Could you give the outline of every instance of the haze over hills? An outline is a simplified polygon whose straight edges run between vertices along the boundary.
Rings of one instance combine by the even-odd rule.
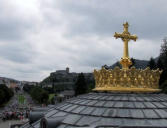
[[[134,66],[138,69],[143,69],[147,67],[149,61],[147,60],[142,60],[134,59],[135,63]],[[121,66],[119,62],[118,62],[114,63],[114,64],[110,66],[104,65],[104,67],[108,69],[112,69],[116,66],[120,66],[119,67]]]
[[[28,85],[36,85],[39,83],[37,82],[24,81],[20,81],[12,78],[3,77],[0,77],[0,84],[4,84],[9,87],[13,87],[25,85],[25,84]]]
[[[63,85],[66,81],[66,84],[70,83],[70,85],[75,83],[74,82],[76,81],[76,77],[78,76],[78,73],[72,72],[74,73],[69,73],[69,71],[63,70],[58,70],[57,74],[56,72],[51,73],[50,76],[46,77],[41,83],[45,85],[50,85],[51,83],[50,78],[51,80],[51,76],[53,80],[54,78],[58,79],[55,81],[60,82],[61,82],[61,85],[63,81]],[[1,85],[3,83],[22,83],[27,84],[27,83],[31,84],[35,82],[24,81],[20,81],[13,78],[1,77],[0,76],[0,81]],[[135,64],[133,65],[138,69],[145,69],[147,67],[149,60],[144,60],[134,59]],[[119,62],[116,62],[110,66],[106,65],[103,66],[107,69],[112,69],[116,66],[120,66]],[[86,78],[89,82],[89,77],[91,81],[93,78],[93,74],[91,73],[84,73]],[[155,60],[156,63],[158,59],[158,58],[157,56],[154,60]]]
[[[147,67],[149,60],[144,60],[134,59],[134,66],[138,69],[145,69]],[[121,67],[120,63],[119,62],[118,60],[117,62],[116,62],[112,65],[110,66],[106,65],[102,66],[105,67],[107,69],[115,69],[113,68],[117,66]],[[159,57],[156,57],[155,59],[154,57],[154,61],[157,62]]]
[[[16,80],[12,78],[2,77],[0,77],[0,80],[10,81],[17,82],[21,82],[18,80]]]

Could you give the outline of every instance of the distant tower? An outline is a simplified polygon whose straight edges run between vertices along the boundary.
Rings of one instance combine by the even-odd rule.
[[[70,71],[69,67],[67,67],[66,70],[67,73],[71,72]]]

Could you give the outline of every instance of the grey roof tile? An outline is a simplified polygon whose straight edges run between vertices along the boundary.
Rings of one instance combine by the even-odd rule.
[[[117,108],[122,107],[123,107],[123,102],[118,102],[120,101],[116,102],[115,101],[114,107],[119,107]]]
[[[50,116],[53,118],[54,117],[63,117],[67,115],[68,113],[60,111],[58,112],[54,115]]]
[[[102,125],[100,126],[104,125],[108,126],[107,125],[117,126],[121,126],[123,122],[123,119],[119,118],[102,118],[98,123],[97,121],[97,125]]]
[[[95,124],[100,121],[101,118],[99,117],[86,116],[82,116],[82,117],[77,123],[77,125],[82,125],[80,126],[85,125],[87,125],[92,126],[90,125]]]
[[[151,97],[143,97],[144,101],[151,101],[153,100],[149,98]]]
[[[113,100],[114,98],[114,96],[110,96],[109,95],[108,100]]]
[[[139,128],[137,127],[139,126],[143,128],[149,127],[150,128],[150,126],[154,126],[150,123],[150,120],[146,119],[148,120],[144,119],[128,119],[124,118],[122,122],[124,122],[120,125],[124,127],[126,126],[129,127],[133,127],[131,128],[135,127]],[[152,120],[151,119],[151,121],[152,121]]]
[[[128,101],[128,97],[124,96],[124,98],[123,96],[121,100],[124,101]]]
[[[93,105],[98,102],[97,100],[93,100],[88,103],[86,104],[89,105]]]
[[[87,99],[84,100],[78,104],[82,104],[81,105],[83,104],[84,105],[90,102],[92,100],[85,100]]]
[[[135,107],[133,102],[123,102],[123,108],[135,108]]]
[[[126,117],[124,118],[128,117],[131,117],[130,110],[128,109],[117,109],[116,117]]]
[[[102,100],[107,100],[109,96],[104,96],[98,99]]]
[[[167,111],[166,111],[162,109],[154,109],[154,111],[156,111],[161,118],[167,118]]]
[[[73,105],[63,110],[69,112],[73,110],[79,106],[77,105]]]
[[[143,98],[138,96],[137,98],[136,96],[136,101],[144,101],[144,99]]]
[[[106,109],[106,110],[103,114],[103,116],[110,117],[116,117],[117,111],[117,109]]]
[[[58,112],[58,110],[54,110],[49,112],[44,116],[49,117],[53,115]]]
[[[112,99],[115,101],[120,101],[122,97],[120,96],[116,96]]]
[[[79,113],[84,114],[89,114],[87,115],[91,114],[91,112],[96,108],[92,107],[87,107]]]
[[[166,108],[167,108],[167,102],[161,102]]]
[[[116,104],[112,101],[109,101],[105,102],[104,106],[107,107],[113,107],[114,104]]]
[[[79,100],[72,102],[78,104],[84,101],[84,99],[77,99]]]
[[[69,114],[69,116],[68,114],[62,122],[68,124],[74,124],[82,117],[79,115],[73,114]]]
[[[98,106],[103,106],[105,102],[106,101],[100,101],[95,104],[93,105]]]
[[[134,102],[135,107],[138,108],[146,108],[144,104],[142,103],[144,102]]]
[[[144,112],[143,114],[142,110],[138,109],[130,109],[131,117],[136,118],[144,118]]]
[[[73,106],[73,104],[68,104],[64,105],[64,106],[60,108],[60,110],[64,110],[70,107],[71,106]]]
[[[67,126],[63,124],[60,125],[56,128],[65,128]]]
[[[104,108],[95,108],[95,109],[91,114],[91,115],[100,116],[104,113],[106,109]]]
[[[129,100],[131,101],[135,101],[138,100],[134,97],[129,97]]]
[[[146,107],[147,108],[156,108],[156,106],[150,102],[143,102],[143,103]]]
[[[160,128],[164,127],[167,128],[167,119],[163,119],[155,120],[151,119],[153,120],[147,120],[147,121],[150,125],[150,126],[154,127],[152,126],[157,127],[162,127]]]
[[[141,110],[143,111],[146,118],[159,118],[158,114],[154,113],[156,112],[151,109],[143,109],[145,110]]]
[[[82,110],[86,108],[86,106],[79,106],[75,109],[71,111],[75,113],[80,113]]]
[[[156,108],[166,108],[166,106],[159,102],[151,102],[156,106],[158,107]]]

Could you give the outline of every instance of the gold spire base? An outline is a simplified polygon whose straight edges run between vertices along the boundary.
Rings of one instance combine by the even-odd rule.
[[[93,89],[93,91],[104,92],[104,91],[109,92],[134,92],[138,93],[136,92],[143,93],[147,93],[160,92],[161,90],[162,89],[157,89],[143,88],[129,88],[131,87],[127,88],[119,87],[120,88],[116,87],[111,87],[107,88],[103,87],[101,88],[97,88]]]
[[[129,57],[125,57],[127,58],[121,58],[120,64],[122,65],[122,68],[126,70],[127,69],[129,69],[129,66],[133,64],[132,63]]]
[[[161,72],[163,72],[158,69],[156,70],[150,70],[150,68],[147,68],[143,70],[141,69],[137,69],[134,67],[131,68],[126,70],[125,69],[121,69],[118,67],[116,67],[113,69],[105,70],[107,69],[103,68],[100,70],[94,70],[94,76],[96,84],[95,91],[105,91],[124,92],[157,92],[161,91],[159,88],[159,80]]]

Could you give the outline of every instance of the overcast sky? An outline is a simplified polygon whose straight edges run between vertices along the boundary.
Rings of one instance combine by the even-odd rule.
[[[122,32],[123,28],[122,24],[127,21],[129,22],[130,26],[129,30],[131,34],[136,34],[138,38],[137,42],[129,41],[129,56],[138,59],[150,59],[150,57],[156,57],[159,55],[160,47],[162,43],[162,39],[167,35],[167,0],[0,0],[0,76],[14,78],[19,80],[40,81],[51,73],[56,70],[63,69],[68,66],[71,72],[92,72],[95,68],[98,69],[104,64],[111,65],[122,57],[123,51],[123,43],[120,38],[116,40],[113,36],[115,32]]]

